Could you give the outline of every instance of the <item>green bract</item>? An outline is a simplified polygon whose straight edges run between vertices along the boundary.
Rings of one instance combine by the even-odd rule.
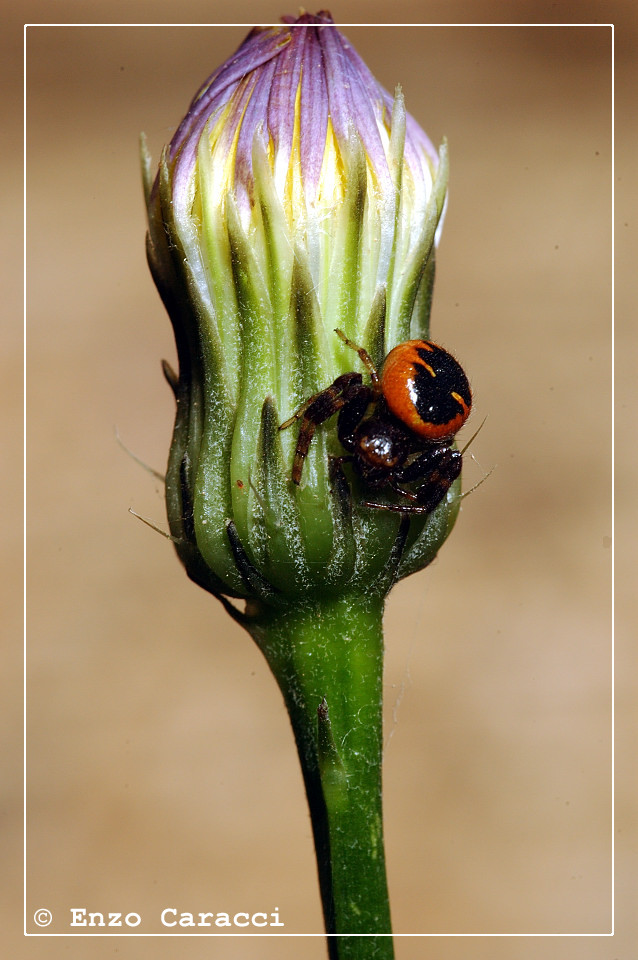
[[[359,359],[333,332],[337,326],[367,350],[377,364],[397,342],[427,336],[434,271],[434,250],[446,197],[448,167],[445,143],[437,155],[424,133],[406,112],[400,88],[392,99],[378,83],[328,17],[303,15],[298,21],[252,31],[237,52],[202,87],[162,158],[152,186],[149,159],[145,157],[149,230],[147,259],[174,326],[180,375],[165,368],[178,405],[166,482],[170,529],[180,557],[192,579],[217,595],[250,598],[275,607],[284,600],[387,592],[393,582],[430,562],[452,527],[458,506],[458,484],[432,514],[401,521],[397,514],[362,507],[365,492],[349,473],[348,484],[331,482],[329,457],[340,452],[333,420],[316,431],[298,488],[289,480],[298,428],[277,429],[307,397],[328,386],[338,374],[361,367]]]

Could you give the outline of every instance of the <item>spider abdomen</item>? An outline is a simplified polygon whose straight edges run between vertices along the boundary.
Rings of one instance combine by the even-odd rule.
[[[381,388],[389,408],[396,417],[408,426],[412,432],[425,439],[438,441],[453,437],[469,416],[472,400],[468,379],[463,369],[453,356],[441,347],[429,341],[411,340],[400,344],[392,349],[385,359],[381,375]]]

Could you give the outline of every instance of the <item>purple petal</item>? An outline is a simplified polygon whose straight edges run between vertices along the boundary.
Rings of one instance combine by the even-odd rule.
[[[253,199],[252,147],[255,133],[261,129],[266,140],[272,140],[277,168],[287,170],[294,147],[295,117],[299,95],[299,144],[302,179],[309,203],[314,199],[320,180],[329,118],[338,141],[345,149],[353,131],[358,135],[383,192],[392,186],[380,127],[389,128],[393,98],[379,83],[345,37],[336,28],[329,13],[323,11],[316,15],[304,14],[298,18],[282,17],[283,25],[257,28],[250,32],[233,56],[218,68],[200,88],[170,144],[175,198],[187,199],[187,187],[196,162],[197,145],[209,120],[230,104],[231,109],[225,121],[229,128],[229,146],[238,130],[234,186],[241,206]],[[436,150],[409,113],[406,117],[405,159],[415,178],[429,190],[428,163],[437,164]]]

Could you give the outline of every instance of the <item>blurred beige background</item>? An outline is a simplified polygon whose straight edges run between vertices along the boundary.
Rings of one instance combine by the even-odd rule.
[[[435,142],[447,135],[451,153],[450,203],[439,258],[432,333],[462,357],[476,392],[475,424],[488,417],[464,473],[467,487],[495,469],[464,505],[456,530],[433,567],[396,587],[387,608],[385,811],[388,866],[395,931],[402,934],[604,934],[610,930],[611,854],[611,31],[609,27],[389,26],[342,28],[376,75],[390,90],[401,81],[409,108]],[[50,933],[67,933],[70,907],[141,913],[140,933],[163,933],[158,914],[169,905],[188,912],[279,909],[287,934],[322,932],[309,820],[292,738],[278,691],[257,650],[214,600],[187,580],[169,544],[129,515],[129,508],[164,525],[161,485],[121,450],[115,432],[140,459],[162,471],[171,435],[173,404],[158,361],[174,356],[169,324],[146,268],[137,139],[143,128],[156,158],[201,82],[241,42],[247,27],[33,26],[27,32],[27,390],[28,594],[27,697],[27,930],[37,907],[53,911]],[[635,896],[635,794],[627,768],[635,677],[624,617],[618,621],[617,937],[398,937],[396,958],[634,959],[631,918]],[[617,329],[621,448],[635,445],[626,412],[634,403],[636,324],[629,325],[625,279],[636,214],[627,138],[636,24],[630,5],[601,3],[517,4],[517,15],[526,22],[608,22],[617,13]],[[22,939],[18,873],[8,869],[3,912],[11,956],[324,958],[324,938]],[[230,11],[210,3],[153,4],[158,21],[270,21],[294,8],[239,0]],[[394,4],[396,21],[502,21],[513,12],[501,3]],[[10,780],[5,790],[5,863],[20,866],[20,788]],[[87,8],[72,3],[24,4],[24,20],[87,22]],[[387,6],[344,1],[331,7],[337,23],[387,20]],[[89,12],[97,22],[149,19],[146,4],[92,4]],[[635,511],[635,458],[618,477],[618,509]],[[15,602],[19,531],[8,525],[4,561]],[[618,599],[624,605],[634,591],[634,557],[619,556]],[[7,33],[4,66],[20,71],[20,23]],[[7,365],[5,414],[16,410],[21,380]],[[19,165],[15,163],[16,189],[5,198],[6,210],[19,214]],[[19,335],[6,334],[7,361],[19,356]],[[7,756],[18,765],[18,711]],[[6,683],[5,703],[18,706],[21,688]],[[8,244],[6,262],[19,251],[19,230]],[[19,623],[19,610],[7,606],[7,626]]]

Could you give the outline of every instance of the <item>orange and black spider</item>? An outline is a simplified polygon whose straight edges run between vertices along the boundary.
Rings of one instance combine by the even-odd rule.
[[[339,411],[337,430],[339,441],[347,453],[334,459],[335,467],[347,462],[372,490],[387,487],[409,502],[384,504],[365,501],[364,506],[408,514],[428,514],[439,504],[461,472],[463,454],[452,447],[454,437],[469,415],[472,403],[470,386],[462,367],[450,353],[431,341],[411,340],[397,345],[387,355],[379,375],[369,354],[337,329],[338,336],[357,353],[370,375],[371,384],[364,384],[362,373],[350,372],[337,377],[331,385],[308,399],[293,416],[279,427],[283,430],[299,419],[301,424],[293,462],[292,481],[300,484],[305,459],[316,428]]]

